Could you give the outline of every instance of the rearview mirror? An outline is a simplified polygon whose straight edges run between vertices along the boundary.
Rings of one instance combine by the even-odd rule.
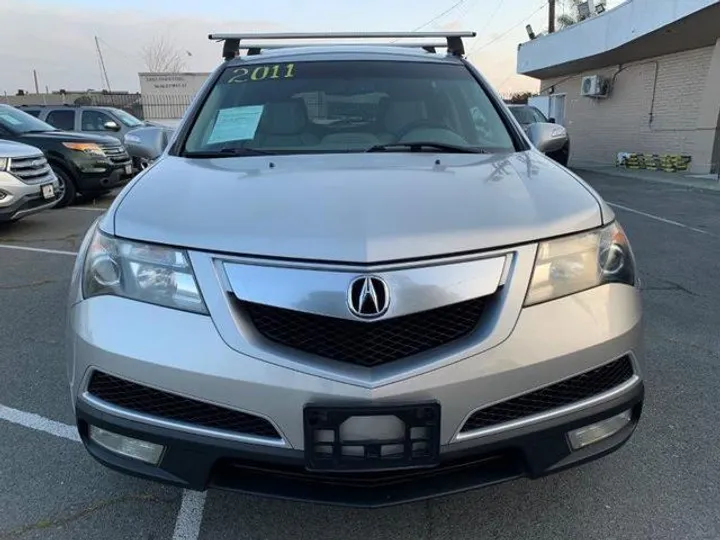
[[[105,123],[104,122],[103,126],[106,130],[111,131],[119,131],[120,127],[116,122],[112,121],[109,121]]]
[[[548,123],[535,123],[530,125],[527,131],[528,136],[533,145],[540,151],[544,153],[553,152],[561,149],[566,143],[568,139],[567,132],[564,127],[556,124]]]

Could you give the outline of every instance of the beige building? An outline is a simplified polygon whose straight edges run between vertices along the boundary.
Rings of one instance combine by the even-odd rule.
[[[720,0],[629,0],[616,8],[590,18],[566,29],[523,43],[518,50],[518,72],[539,79],[541,83],[540,96],[533,101],[567,128],[571,138],[570,165],[613,165],[620,152],[666,155],[685,155],[691,157],[690,170],[699,174],[720,173]]]

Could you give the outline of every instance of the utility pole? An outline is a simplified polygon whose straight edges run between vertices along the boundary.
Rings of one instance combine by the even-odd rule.
[[[98,54],[103,77],[107,87],[110,99],[112,105],[114,105],[112,92],[106,69],[103,58],[99,43],[98,37],[95,35],[95,41]]]
[[[98,37],[95,35],[95,42],[100,64],[101,70],[101,75],[104,80],[104,82],[107,87],[109,92],[111,92],[111,88],[107,74],[107,73],[99,43]]]
[[[549,9],[548,18],[548,33],[555,33],[555,22],[556,18],[555,13],[555,0],[549,0],[548,5]]]
[[[35,86],[36,94],[40,94],[39,89],[38,79],[36,70],[34,68],[33,70],[34,82]]]

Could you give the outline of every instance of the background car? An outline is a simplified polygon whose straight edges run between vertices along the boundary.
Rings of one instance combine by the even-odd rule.
[[[24,144],[4,140],[0,140],[0,223],[10,222],[53,207],[59,201],[58,190],[59,184],[57,179],[40,149]]]
[[[0,104],[0,138],[23,143],[39,148],[43,152],[59,183],[58,189],[59,197],[56,207],[61,207],[70,204],[78,193],[86,195],[99,195],[125,184],[133,175],[131,160],[123,144],[113,137],[69,132],[60,130],[17,108],[8,105]]]
[[[562,128],[565,133],[564,138],[564,143],[558,150],[546,153],[546,155],[562,165],[567,166],[569,160],[570,148],[570,141],[568,136],[566,130],[557,124],[554,118],[546,118],[544,114],[534,106],[518,104],[510,104],[508,106],[512,114],[527,132],[530,126],[534,124],[553,124],[559,128]]]
[[[114,137],[120,141],[126,143],[125,135],[139,128],[146,129],[159,132],[158,136],[162,137],[165,132],[172,133],[172,129],[158,124],[141,120],[124,110],[112,107],[63,105],[41,106],[22,105],[18,108],[61,130]],[[128,148],[132,161],[134,172],[144,169],[147,164],[145,151],[141,149],[138,155]]]

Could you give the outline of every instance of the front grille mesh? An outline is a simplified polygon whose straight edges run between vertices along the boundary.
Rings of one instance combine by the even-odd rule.
[[[282,345],[333,360],[368,367],[374,367],[417,354],[447,344],[468,334],[477,326],[486,303],[485,297],[471,300],[435,309],[394,318],[370,322],[355,321],[332,317],[323,316],[247,302],[239,303],[248,314],[258,332],[266,338]]]
[[[279,439],[279,434],[267,420],[245,413],[216,406],[151,388],[128,381],[100,372],[94,372],[87,391],[95,397],[118,407],[160,418],[210,428],[250,435]]]
[[[587,399],[617,387],[631,378],[634,373],[630,357],[624,357],[610,363],[590,371],[563,381],[475,412],[466,422],[461,431],[466,432],[508,422],[548,411],[583,400]]]

